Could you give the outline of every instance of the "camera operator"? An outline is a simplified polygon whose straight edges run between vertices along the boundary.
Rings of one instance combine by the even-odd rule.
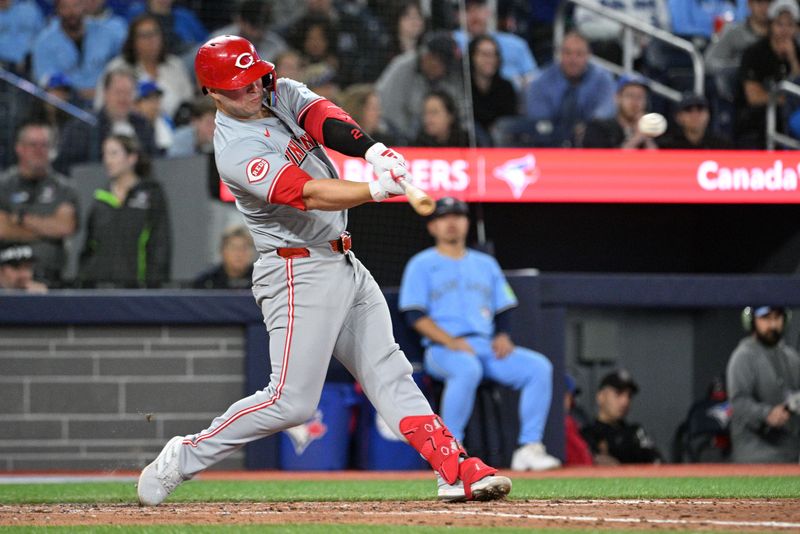
[[[733,409],[731,431],[734,463],[797,463],[800,459],[800,366],[800,355],[782,340],[789,314],[785,308],[773,306],[746,307],[742,314],[743,325],[751,335],[741,341],[732,354],[727,367],[727,384]]]

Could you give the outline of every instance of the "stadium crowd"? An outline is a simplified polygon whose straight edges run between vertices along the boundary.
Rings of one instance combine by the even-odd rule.
[[[64,220],[64,205],[79,210],[69,193],[71,168],[76,164],[103,161],[113,190],[116,183],[104,155],[104,143],[114,135],[132,139],[139,167],[149,169],[144,160],[213,153],[214,107],[201,93],[194,79],[193,60],[199,45],[211,36],[237,32],[255,43],[261,56],[275,62],[279,75],[297,79],[350,112],[372,137],[392,146],[462,147],[467,146],[566,147],[645,149],[674,148],[765,148],[765,110],[773,84],[800,76],[797,34],[800,15],[797,0],[728,0],[701,3],[672,0],[625,1],[601,0],[607,10],[617,10],[686,39],[706,55],[706,95],[692,94],[684,56],[641,34],[635,39],[635,71],[616,76],[589,60],[592,53],[618,63],[622,58],[621,26],[593,12],[567,4],[568,29],[555,61],[552,52],[553,23],[559,1],[467,0],[463,21],[455,1],[405,0],[308,0],[304,2],[245,0],[220,4],[200,1],[0,0],[0,67],[38,85],[47,94],[91,114],[97,122],[63,111],[46,99],[18,100],[32,104],[10,116],[6,150],[0,150],[0,242],[34,244],[37,279],[51,286],[60,286],[58,248],[75,232],[80,217]],[[119,230],[130,237],[125,255],[136,278],[98,281],[79,272],[80,285],[157,286],[168,279],[146,274],[141,259],[158,248],[151,228],[158,227],[168,241],[169,231],[156,218],[115,216],[109,223],[137,225]],[[778,129],[789,134],[800,133],[800,116],[794,97],[779,96]],[[654,138],[639,132],[638,120],[651,110],[670,118],[667,134]],[[652,90],[654,80],[684,92],[680,101],[670,101]],[[129,199],[117,194],[116,205],[130,207]],[[18,90],[5,83],[0,99]],[[47,218],[46,228],[33,222],[36,215]],[[168,271],[169,257],[158,268]],[[136,181],[155,178],[144,173]]]
[[[466,133],[475,130],[478,145],[513,143],[522,146],[583,146],[585,127],[592,120],[612,119],[621,106],[615,76],[588,60],[591,54],[620,63],[623,56],[620,25],[584,8],[566,9],[571,25],[557,60],[552,62],[552,27],[558,0],[468,0],[462,29],[456,2],[421,0],[309,0],[302,2],[243,0],[222,5],[199,1],[3,0],[0,4],[0,65],[75,105],[110,119],[116,134],[127,126],[144,126],[108,113],[113,96],[106,94],[112,73],[127,69],[136,80],[131,94],[119,99],[119,110],[147,117],[154,143],[139,139],[153,155],[167,154],[174,140],[174,130],[190,123],[192,98],[200,94],[193,79],[193,58],[199,45],[209,37],[229,33],[240,34],[255,43],[261,56],[278,64],[278,74],[297,78],[315,91],[340,104],[354,85],[372,84],[376,91],[382,133],[396,144],[415,144],[432,136],[426,129],[423,100],[435,90],[450,94],[458,113],[443,120],[459,122]],[[708,102],[692,107],[691,113],[709,111],[711,128],[738,148],[764,148],[764,110],[771,85],[800,75],[796,38],[800,13],[796,0],[718,0],[700,3],[675,0],[620,1],[601,0],[606,9],[619,11],[690,41],[706,58]],[[677,90],[691,90],[685,55],[637,33],[633,50],[637,72]],[[686,110],[650,91],[647,81],[644,110],[657,109],[678,123],[675,113]],[[793,113],[797,103],[781,98],[783,126],[791,134],[800,121]],[[469,137],[456,132],[435,142],[453,144],[470,143]],[[76,155],[62,164],[99,159],[99,151]],[[58,146],[60,155],[75,139],[65,134]],[[67,126],[50,113],[42,115],[60,129]],[[635,137],[635,127],[622,120],[626,137]],[[158,103],[158,113],[141,103],[151,97]],[[497,131],[495,122],[500,117],[513,118]],[[439,93],[439,108],[448,104]],[[658,139],[647,148],[660,146]]]
[[[705,95],[693,94],[685,56],[639,33],[634,42],[635,71],[618,77],[589,60],[592,54],[619,63],[623,55],[621,26],[589,10],[567,4],[568,29],[556,59],[552,60],[552,31],[559,0],[468,0],[462,21],[455,1],[405,0],[308,0],[304,2],[242,0],[221,4],[201,1],[145,0],[0,0],[0,67],[37,84],[51,96],[91,113],[97,124],[65,112],[43,99],[15,114],[4,157],[0,204],[0,240],[7,242],[47,241],[52,246],[74,231],[74,224],[46,235],[26,222],[21,213],[52,215],[61,205],[39,191],[54,179],[60,188],[69,188],[72,165],[103,160],[103,143],[113,135],[133,138],[144,159],[211,153],[214,109],[193,80],[193,58],[200,44],[211,36],[236,32],[256,43],[261,56],[276,63],[279,75],[295,78],[350,112],[375,139],[396,146],[620,147],[630,149],[687,148],[766,148],[765,114],[771,88],[781,80],[794,80],[800,73],[797,0],[716,0],[712,2],[601,0],[607,10],[617,10],[690,41],[706,57]],[[791,135],[800,134],[800,112],[793,96],[779,96],[778,129]],[[670,129],[658,138],[646,137],[638,128],[638,119],[651,110],[669,118]],[[24,133],[46,128],[47,154],[39,154],[39,170],[31,173],[26,158],[37,158]],[[653,91],[653,80],[685,92],[679,102],[670,101]],[[59,284],[57,275],[36,270],[44,283]],[[146,220],[131,236],[154,225]],[[163,279],[150,276],[148,285]]]

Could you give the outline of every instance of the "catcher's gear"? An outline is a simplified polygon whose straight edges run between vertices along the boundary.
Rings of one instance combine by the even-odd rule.
[[[201,46],[195,57],[195,72],[199,83],[205,92],[209,89],[233,90],[246,87],[261,77],[265,93],[269,98],[269,104],[274,105],[276,82],[275,66],[271,63],[261,59],[253,44],[242,37],[230,35],[223,35],[212,39]]]
[[[460,475],[459,458],[467,454],[437,415],[426,415],[424,416],[407,416],[400,421],[399,428],[401,432],[409,442],[429,463],[434,470],[438,472],[448,484],[455,484]],[[464,475],[472,476],[472,470],[465,470]]]

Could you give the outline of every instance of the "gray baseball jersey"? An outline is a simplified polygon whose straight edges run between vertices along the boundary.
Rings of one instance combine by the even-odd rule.
[[[335,252],[327,241],[337,238],[346,226],[346,211],[306,211],[301,197],[302,185],[310,179],[338,178],[322,147],[299,126],[303,116],[321,98],[297,82],[281,78],[278,83],[278,105],[270,109],[277,117],[251,121],[238,121],[218,111],[216,120],[215,151],[220,175],[231,190],[255,240],[260,256],[254,267],[253,292],[263,314],[269,334],[271,373],[268,387],[234,403],[204,431],[185,437],[180,452],[180,471],[188,479],[247,443],[306,421],[316,410],[331,355],[337,357],[359,382],[376,409],[399,438],[399,422],[406,416],[433,414],[431,408],[411,376],[412,368],[393,338],[391,321],[387,304],[375,280],[352,252]],[[278,253],[278,248],[293,248],[292,254]]]
[[[217,111],[214,141],[217,166],[221,177],[236,199],[237,207],[243,214],[259,252],[266,252],[281,247],[291,247],[322,243],[336,238],[345,230],[347,223],[346,211],[300,211],[296,206],[283,204],[280,197],[292,177],[292,171],[298,167],[315,179],[337,178],[336,172],[323,147],[298,125],[299,119],[311,106],[322,98],[302,84],[286,78],[278,79],[278,103],[271,110],[275,117],[252,121],[240,121]]]

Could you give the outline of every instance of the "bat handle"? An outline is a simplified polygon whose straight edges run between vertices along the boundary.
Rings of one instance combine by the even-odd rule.
[[[411,184],[405,179],[398,180],[398,182],[404,190],[408,201],[417,213],[423,216],[429,216],[435,209],[435,201],[426,193],[422,190]]]

